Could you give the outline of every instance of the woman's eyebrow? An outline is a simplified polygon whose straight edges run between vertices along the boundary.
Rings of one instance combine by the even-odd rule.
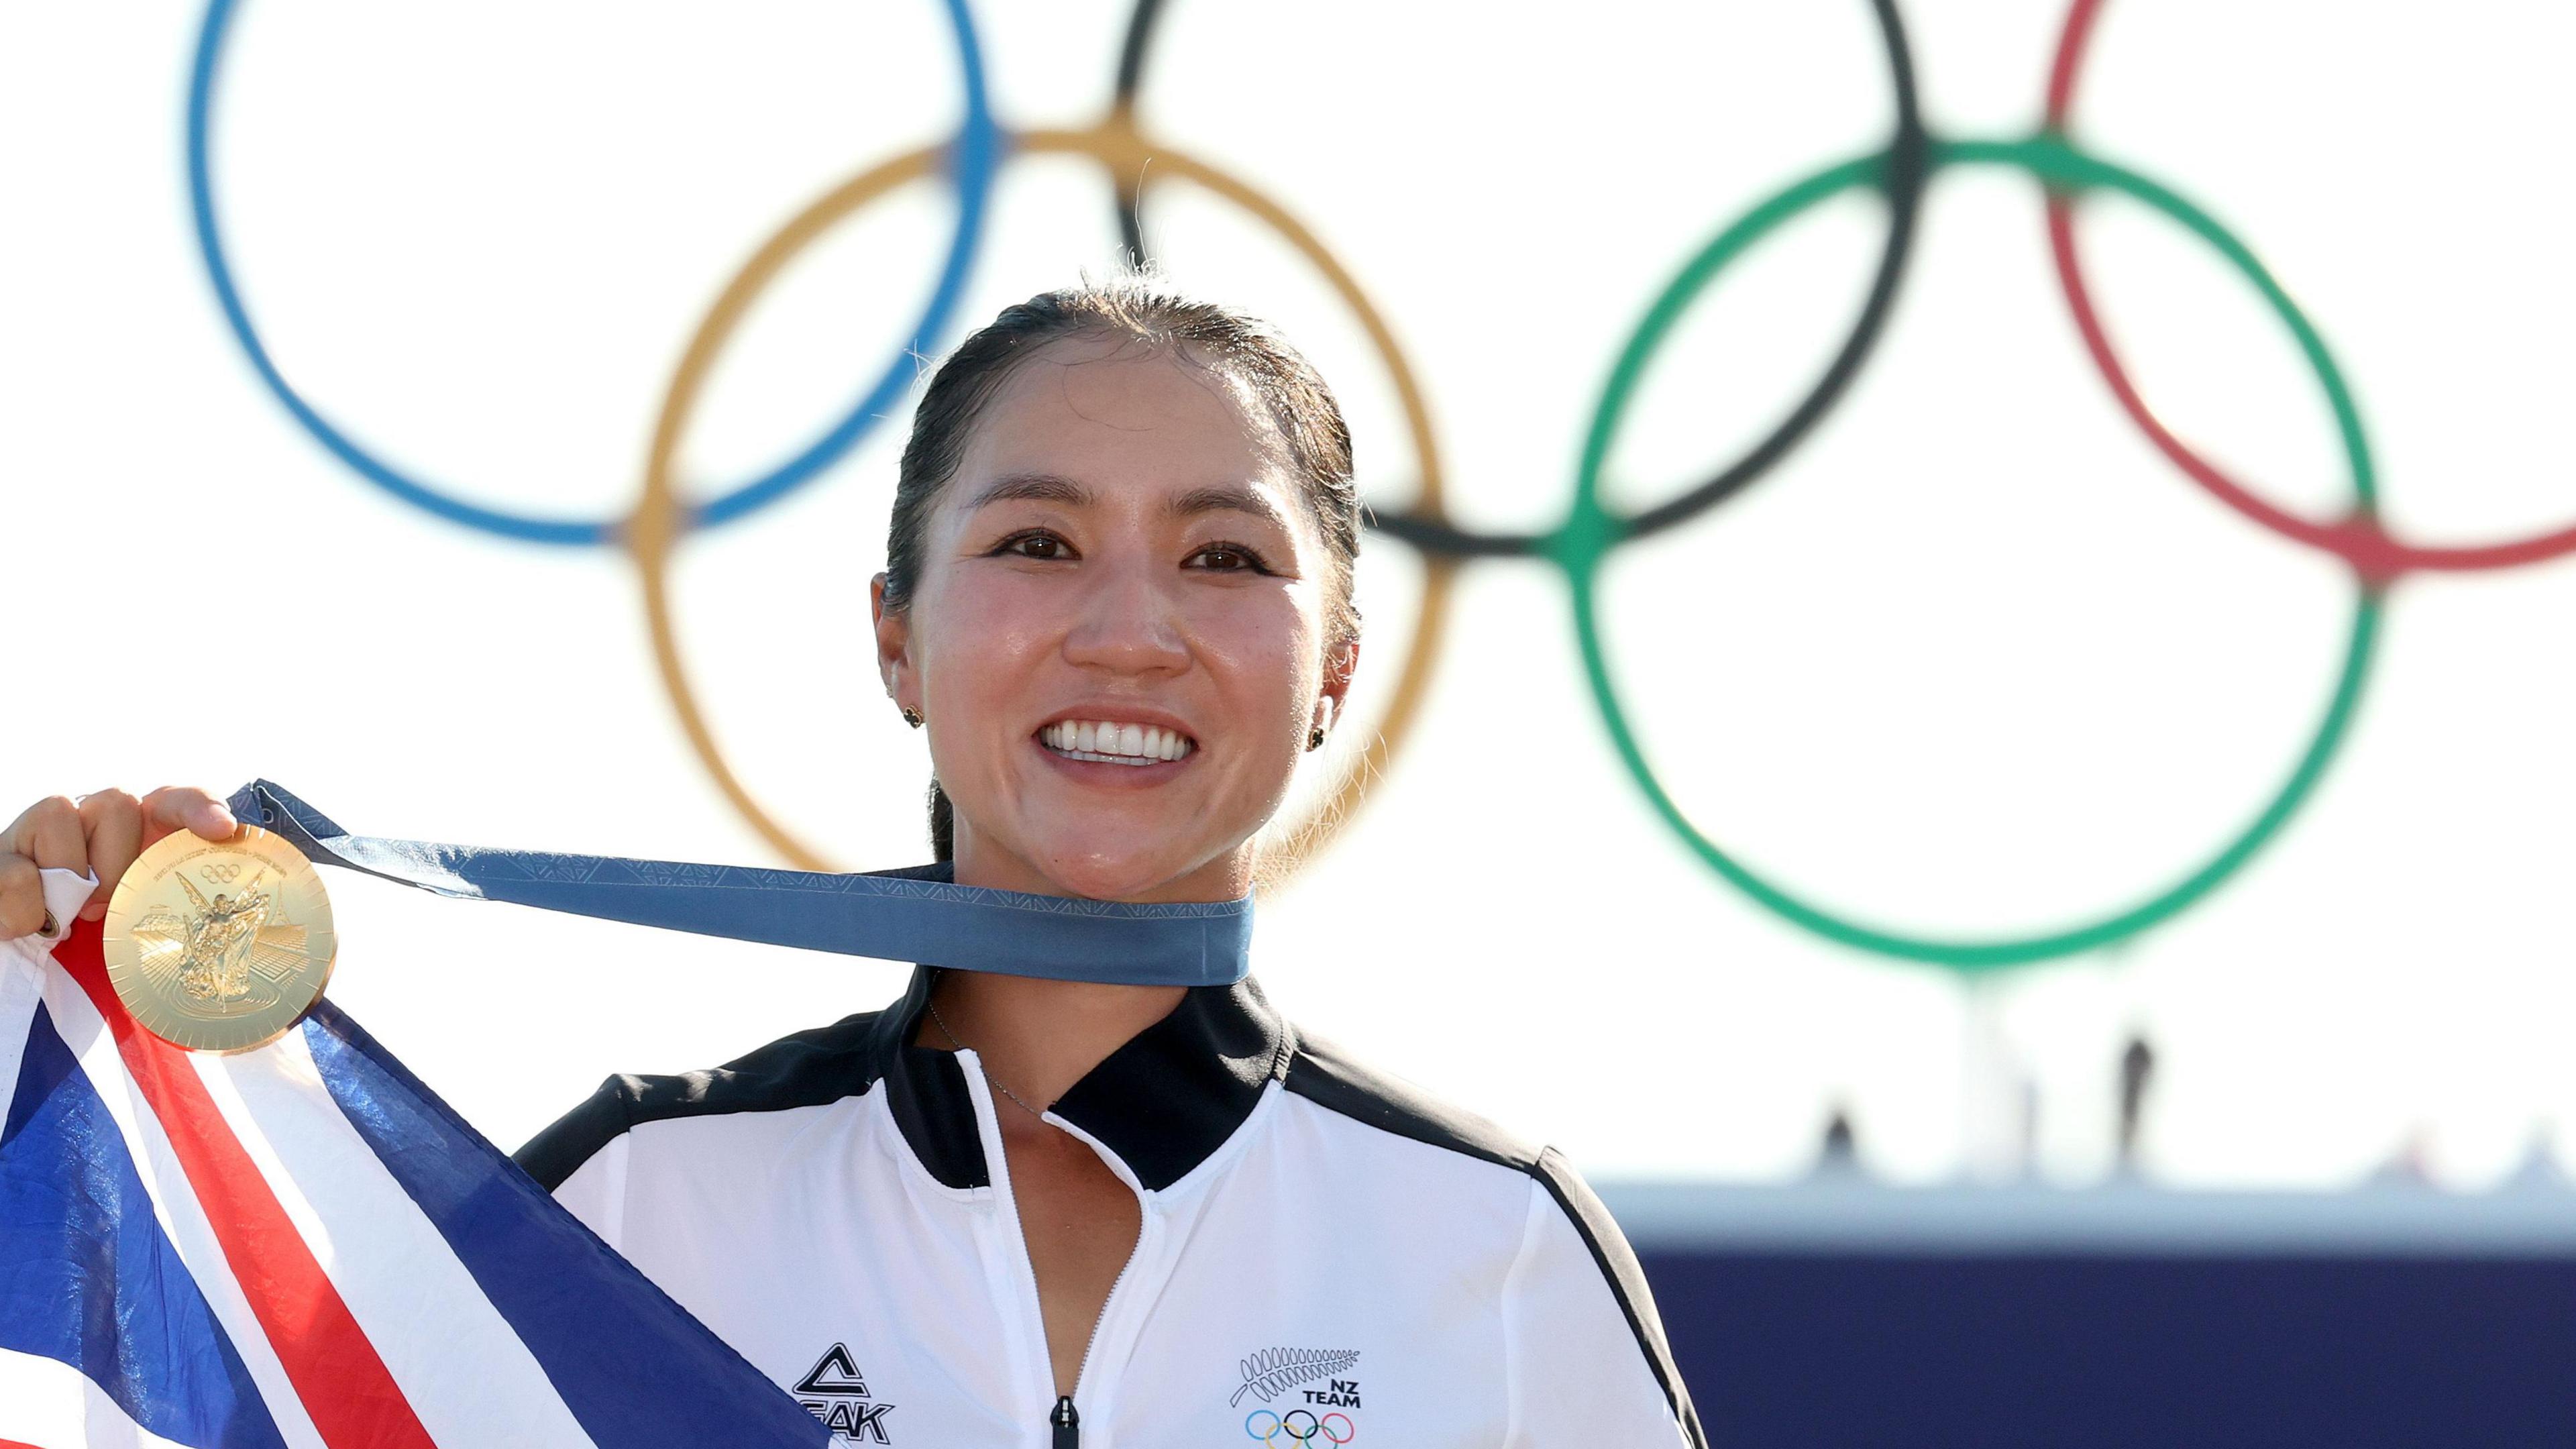
[[[1276,506],[1259,491],[1245,486],[1228,484],[1196,488],[1172,497],[1166,510],[1174,517],[1185,517],[1212,511],[1237,511],[1249,514],[1284,530],[1288,526]]]
[[[1098,501],[1094,492],[1080,482],[1060,475],[1042,472],[1003,474],[975,495],[966,505],[968,512],[1001,501],[1049,501],[1083,509]],[[1240,484],[1201,486],[1170,497],[1165,510],[1173,517],[1188,517],[1215,511],[1240,511],[1283,529],[1288,526],[1278,507],[1259,490]]]
[[[969,513],[989,503],[1000,503],[1020,499],[1043,503],[1065,503],[1077,508],[1088,508],[1093,501],[1091,490],[1070,479],[1054,473],[1006,473],[989,484],[965,504]]]

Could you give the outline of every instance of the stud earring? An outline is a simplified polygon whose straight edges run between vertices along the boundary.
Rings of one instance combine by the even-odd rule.
[[[909,726],[918,729],[924,724],[924,716],[916,709],[909,706],[903,706],[900,713]]]
[[[1318,720],[1310,729],[1306,747],[1310,752],[1320,748],[1325,738],[1326,726],[1338,711],[1337,702],[1331,696],[1327,695],[1320,698],[1318,702],[1321,713]]]

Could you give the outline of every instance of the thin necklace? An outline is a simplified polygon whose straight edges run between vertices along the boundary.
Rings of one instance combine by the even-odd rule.
[[[1045,1115],[1044,1109],[1033,1106],[996,1077],[984,1065],[980,1054],[978,1054],[978,1065],[990,1084],[1023,1109],[1043,1120]],[[934,1002],[926,1001],[931,1017],[954,1049],[961,1051],[968,1050],[941,1016]]]

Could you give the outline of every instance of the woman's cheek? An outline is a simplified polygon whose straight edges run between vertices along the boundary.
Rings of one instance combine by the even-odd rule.
[[[933,692],[983,708],[1008,701],[1015,689],[1030,682],[1032,661],[1048,649],[1061,626],[1057,610],[1046,606],[1033,590],[1013,586],[1017,581],[1004,581],[990,589],[957,589],[945,600],[924,658]]]
[[[1225,658],[1231,669],[1256,673],[1293,690],[1301,680],[1300,660],[1311,651],[1316,635],[1315,622],[1296,594],[1287,590],[1245,590],[1214,602],[1202,614],[1201,633],[1207,647]]]
[[[1022,653],[1033,647],[1039,638],[1062,628],[1069,607],[1059,582],[1006,570],[991,570],[976,578],[960,578],[949,592],[947,616],[957,643],[975,652]]]

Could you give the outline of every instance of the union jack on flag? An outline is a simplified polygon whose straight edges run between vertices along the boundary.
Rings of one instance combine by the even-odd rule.
[[[0,942],[0,1449],[432,1449],[822,1445],[829,1431],[603,1244],[328,1001],[277,1043],[235,1056],[192,1055],[141,1030],[109,986],[97,924],[74,919],[96,881],[48,869],[44,895],[68,934]]]

